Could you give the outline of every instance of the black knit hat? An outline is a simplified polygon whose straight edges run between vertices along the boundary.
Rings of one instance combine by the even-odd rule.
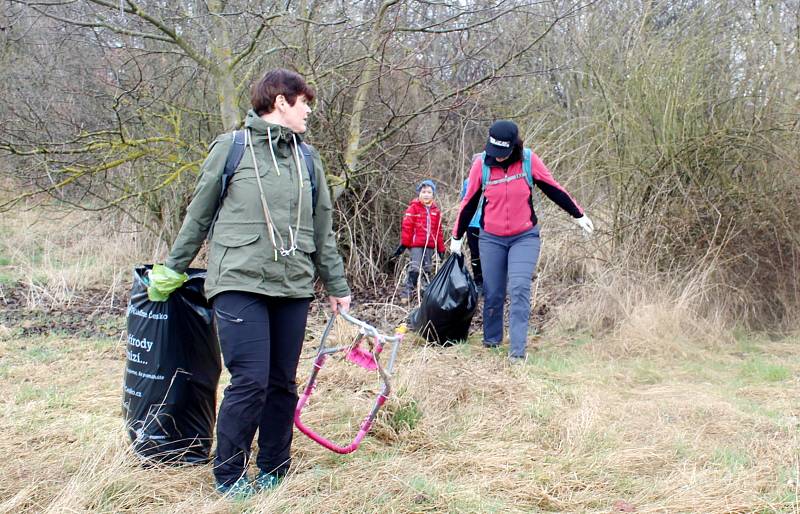
[[[511,155],[518,140],[518,128],[516,124],[510,121],[504,120],[500,120],[492,124],[489,130],[489,135],[485,149],[487,156],[498,158],[505,158]]]

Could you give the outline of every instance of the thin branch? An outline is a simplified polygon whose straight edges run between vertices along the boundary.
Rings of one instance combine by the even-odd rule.
[[[128,5],[123,10],[128,13],[133,14],[144,20],[160,31],[167,35],[168,40],[180,47],[185,52],[186,56],[190,58],[206,69],[214,73],[218,73],[219,69],[218,65],[206,58],[186,40],[178,35],[175,30],[167,26],[165,22],[148,13],[132,0],[125,0]],[[93,3],[109,9],[119,10],[120,5],[103,0],[87,0]]]
[[[418,116],[428,113],[437,104],[463,94],[494,78],[498,72],[507,66],[539,43],[545,36],[549,34],[556,25],[565,16],[559,16],[553,20],[544,32],[527,45],[520,50],[511,55],[493,71],[460,88],[432,100],[420,109],[413,113],[404,116],[404,120],[394,127],[377,135],[369,142],[359,148],[355,154],[356,158],[366,153],[382,141],[392,136],[412,121]]]
[[[6,210],[12,207],[24,199],[32,197],[42,193],[49,193],[62,188],[74,182],[84,176],[98,173],[109,170],[147,155],[148,151],[139,151],[128,156],[109,162],[103,164],[96,168],[79,170],[75,169],[67,169],[64,173],[70,173],[70,176],[46,188],[28,192],[17,196],[1,204],[0,205],[0,211]]]
[[[425,27],[398,27],[393,30],[400,32],[412,32],[438,34],[442,34],[467,31],[490,23],[517,10],[516,6],[500,12],[496,15],[469,25],[462,26],[449,29],[434,29],[433,27],[441,26],[450,21],[457,19],[466,13],[461,13],[443,21],[431,24]]]
[[[252,54],[252,53],[256,48],[262,34],[265,29],[269,26],[268,22],[286,15],[288,13],[284,12],[274,14],[262,19],[262,23],[253,36],[248,47],[233,58],[229,67],[231,70],[235,68],[240,61]]]
[[[20,150],[16,147],[8,143],[0,143],[0,150],[4,150],[10,154],[21,156],[48,155],[76,155],[104,149],[114,148],[120,144],[115,142],[93,142],[81,148],[59,150],[39,147],[33,150],[27,151]],[[124,141],[125,146],[135,147],[153,143],[165,142],[174,143],[178,143],[173,137],[153,137],[144,139]]]
[[[319,22],[307,18],[297,17],[295,19],[298,21],[319,27],[327,27],[339,25],[344,24],[352,20],[348,19],[350,18],[346,18],[329,22]]]
[[[126,35],[167,42],[172,42],[171,38],[157,34],[142,32],[123,28],[115,25],[111,25],[107,23],[86,22],[60,16],[50,13],[32,4],[26,4],[36,12],[51,19],[76,26],[90,28],[102,28],[110,30],[116,33]]]

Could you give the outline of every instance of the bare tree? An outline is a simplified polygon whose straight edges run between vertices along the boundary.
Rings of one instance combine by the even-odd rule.
[[[212,137],[237,126],[246,107],[248,86],[265,68],[290,67],[307,77],[319,93],[308,138],[322,152],[337,201],[342,245],[361,283],[380,281],[377,265],[398,236],[398,214],[412,193],[408,184],[432,176],[446,189],[460,182],[472,152],[480,148],[489,122],[500,117],[517,121],[527,141],[599,217],[600,237],[609,237],[611,251],[639,257],[640,266],[660,270],[686,269],[702,255],[732,253],[719,273],[746,277],[756,309],[777,314],[798,295],[770,276],[799,277],[800,237],[794,219],[800,218],[797,181],[790,172],[800,161],[798,0],[757,1],[733,0],[478,0],[456,1],[366,0],[300,0],[251,4],[245,1],[177,2],[94,0],[66,1],[10,0],[0,15],[0,77],[6,86],[0,97],[0,149],[3,167],[15,173],[0,208],[7,209],[26,197],[51,198],[89,209],[121,209],[169,241],[188,200],[190,185]],[[774,285],[773,300],[758,292],[757,283]]]
[[[329,155],[329,170],[337,198],[357,176],[394,168],[415,150],[441,137],[448,113],[459,109],[544,38],[561,20],[574,14],[583,4],[568,4],[554,15],[538,17],[531,26],[530,4],[523,2],[430,3],[390,0],[375,5],[368,1],[345,5],[321,2],[265,3],[255,10],[245,2],[180,2],[168,5],[155,2],[88,0],[80,2],[41,2],[14,0],[18,18],[40,33],[41,41],[86,55],[93,54],[92,62],[75,62],[71,74],[94,78],[88,86],[95,89],[106,113],[74,122],[44,139],[24,129],[4,133],[0,149],[26,159],[33,170],[49,169],[46,182],[40,174],[28,194],[73,191],[60,199],[92,200],[83,204],[99,209],[122,206],[130,199],[142,200],[168,239],[181,213],[168,189],[187,171],[196,170],[203,154],[203,146],[216,131],[233,129],[240,121],[242,99],[254,75],[282,57],[327,91],[322,100],[325,113],[318,139]],[[516,19],[507,30],[497,30],[498,18]],[[480,73],[463,74],[476,62],[481,62]],[[58,96],[73,98],[81,93],[61,89]],[[31,123],[30,109],[27,117],[16,111],[11,117]],[[527,27],[526,38],[518,38],[512,30]],[[25,196],[20,194],[5,204],[6,208]],[[499,52],[491,43],[506,40]],[[346,140],[342,140],[342,126],[346,126]]]

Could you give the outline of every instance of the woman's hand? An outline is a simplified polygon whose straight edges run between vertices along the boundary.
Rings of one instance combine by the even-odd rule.
[[[329,296],[328,299],[333,313],[337,314],[342,311],[344,312],[349,311],[351,301],[351,297],[349,294],[348,296],[342,297]]]

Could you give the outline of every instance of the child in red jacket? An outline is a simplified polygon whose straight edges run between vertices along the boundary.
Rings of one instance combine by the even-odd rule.
[[[394,255],[399,256],[406,248],[410,249],[410,261],[405,287],[402,293],[402,298],[407,302],[417,288],[421,270],[425,272],[427,283],[432,267],[432,258],[434,251],[441,255],[444,251],[441,211],[433,201],[436,189],[435,183],[431,180],[424,180],[416,186],[418,197],[411,201],[403,217],[401,228],[401,243]]]

